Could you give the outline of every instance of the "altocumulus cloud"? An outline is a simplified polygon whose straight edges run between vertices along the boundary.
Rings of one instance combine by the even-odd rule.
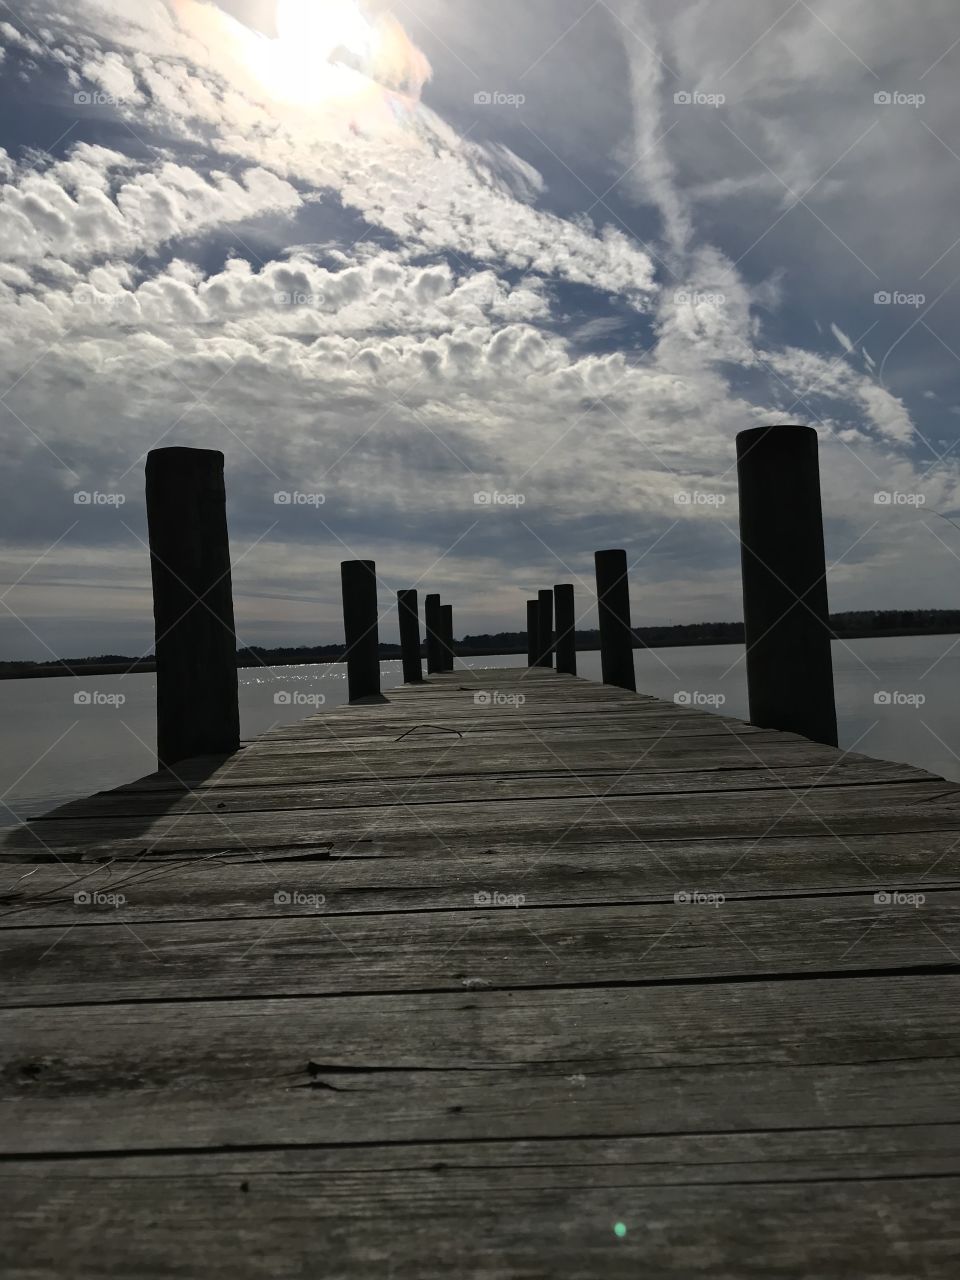
[[[239,629],[245,641],[321,640],[338,635],[337,561],[373,554],[384,580],[399,586],[421,576],[462,599],[461,625],[491,630],[519,625],[521,592],[568,575],[589,588],[589,554],[596,545],[625,544],[639,564],[637,592],[647,619],[738,616],[733,435],[745,425],[788,418],[819,426],[836,607],[895,602],[930,604],[946,560],[916,510],[876,513],[877,489],[917,489],[942,510],[956,503],[957,464],[915,415],[923,392],[892,381],[883,357],[916,314],[881,339],[867,286],[895,273],[894,251],[883,241],[847,251],[846,182],[865,181],[856,147],[798,207],[792,204],[844,150],[811,142],[787,162],[790,116],[773,127],[770,46],[751,43],[773,19],[735,3],[721,43],[704,42],[691,5],[598,7],[567,37],[576,9],[534,6],[542,21],[525,21],[506,88],[532,66],[530,95],[564,100],[566,76],[550,64],[578,40],[597,41],[627,74],[603,76],[606,95],[623,95],[627,125],[601,162],[535,117],[535,130],[466,102],[453,109],[436,64],[496,45],[497,5],[462,50],[435,4],[411,5],[409,32],[384,11],[328,0],[327,46],[289,48],[272,28],[273,6],[79,0],[54,5],[32,0],[0,30],[4,74],[32,137],[1,140],[0,407],[10,460],[2,475],[8,584],[25,575],[8,600],[4,655],[148,644],[150,621],[141,491],[143,455],[156,444],[204,444],[227,453]],[[813,271],[791,209],[808,219],[865,287],[860,316],[840,311],[825,268],[822,312],[797,303]],[[799,13],[770,36],[789,52],[787,84],[803,111],[809,56],[828,47]],[[730,113],[675,102],[677,86],[709,92],[724,78]],[[727,222],[734,202],[757,243],[779,246],[758,268]],[[76,508],[76,490],[124,493],[123,507]],[[846,98],[851,70],[832,46],[822,66]],[[475,492],[523,493],[523,507],[477,508]],[[277,506],[275,492],[323,493],[323,505]],[[726,502],[682,505],[678,491],[721,494]],[[949,380],[931,368],[938,404],[950,404]],[[573,207],[574,176],[600,197]],[[880,5],[887,39],[899,32],[895,11]],[[719,150],[727,174],[712,176]]]

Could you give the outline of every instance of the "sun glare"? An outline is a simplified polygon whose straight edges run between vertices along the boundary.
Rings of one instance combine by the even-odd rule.
[[[370,65],[375,53],[376,31],[360,11],[356,0],[279,0],[276,17],[277,39],[268,42],[266,59],[271,91],[280,98],[306,107],[363,91],[357,77]]]

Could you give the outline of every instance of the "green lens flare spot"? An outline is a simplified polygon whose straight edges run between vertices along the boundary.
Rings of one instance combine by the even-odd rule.
[[[619,1239],[625,1238],[627,1234],[627,1226],[622,1222],[616,1222],[613,1227],[614,1233]]]

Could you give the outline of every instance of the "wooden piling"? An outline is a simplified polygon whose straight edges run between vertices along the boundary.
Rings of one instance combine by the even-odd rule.
[[[377,587],[375,563],[371,561],[351,561],[341,563],[341,575],[349,701],[354,702],[363,698],[380,696],[380,680]]]
[[[577,675],[577,667],[575,627],[576,626],[574,588],[571,584],[560,584],[553,587],[556,616],[555,620],[556,634],[556,668],[558,673]]]
[[[233,753],[239,746],[237,654],[226,509],[223,454],[218,451],[173,447],[150,451],[146,464],[146,501],[154,603],[157,692],[157,753],[161,766],[169,768],[190,757]]]
[[[538,666],[539,650],[539,599],[527,600],[527,645],[528,667]]]
[[[442,651],[444,665],[443,669],[447,671],[453,671],[454,665],[453,608],[448,605],[441,605],[441,623]]]
[[[545,667],[553,667],[554,628],[553,617],[553,594],[551,589],[543,589],[538,592],[538,666]]]
[[[445,669],[443,661],[441,603],[439,594],[428,594],[425,599],[425,621],[427,652],[427,668],[428,674],[440,673]]]
[[[631,625],[627,559],[625,550],[615,549],[595,552],[595,559],[601,650],[602,679],[604,683],[635,691],[636,685],[633,649],[634,637]]]
[[[403,673],[404,683],[419,683],[423,680],[421,653],[421,643],[418,604],[418,592],[414,589],[398,590],[397,597]]]
[[[748,691],[751,722],[759,727],[790,731],[831,746],[838,744],[816,430],[805,426],[779,425],[748,429],[737,435],[741,551]]]

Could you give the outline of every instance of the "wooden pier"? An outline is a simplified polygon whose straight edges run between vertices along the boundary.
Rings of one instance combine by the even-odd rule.
[[[61,809],[9,835],[2,850],[2,1252],[8,1277],[233,1277],[534,1278],[956,1277],[960,1249],[960,787],[916,770],[541,668],[450,672],[270,733],[228,757],[199,759]]]

